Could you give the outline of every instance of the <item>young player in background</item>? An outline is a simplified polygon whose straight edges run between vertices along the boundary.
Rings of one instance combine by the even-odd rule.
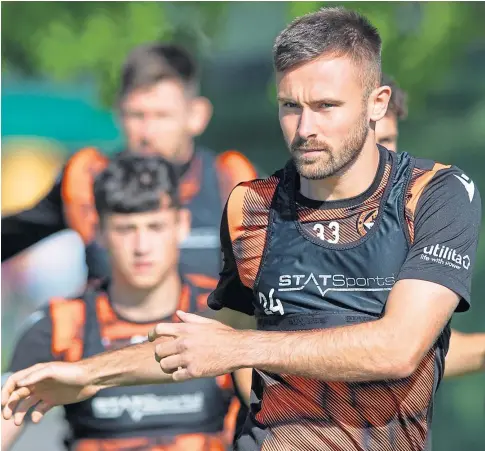
[[[199,69],[190,54],[185,50],[173,44],[143,44],[133,50],[127,58],[120,75],[120,88],[117,108],[129,151],[137,153],[158,153],[174,164],[181,179],[180,190],[181,202],[191,213],[192,219],[191,232],[181,246],[181,268],[186,271],[205,275],[204,284],[212,286],[216,283],[221,266],[219,239],[219,226],[224,204],[231,189],[239,182],[255,178],[257,173],[245,156],[235,151],[224,152],[219,155],[197,144],[193,140],[204,132],[212,116],[212,107],[210,101],[199,94]],[[49,194],[31,209],[2,218],[2,262],[44,238],[66,228],[72,228],[80,234],[86,245],[86,258],[89,279],[102,279],[109,275],[107,255],[95,240],[94,232],[97,219],[93,201],[92,185],[94,177],[107,165],[107,159],[98,148],[84,148],[70,158]]]
[[[100,218],[98,236],[108,253],[112,271],[111,280],[99,289],[86,291],[79,299],[55,298],[33,315],[31,325],[24,331],[15,348],[9,371],[16,372],[38,363],[52,361],[73,362],[106,351],[110,351],[146,340],[148,332],[160,321],[178,321],[174,311],[181,309],[203,315],[209,314],[206,300],[209,293],[206,287],[197,284],[197,277],[180,275],[178,264],[180,244],[190,231],[190,214],[180,206],[176,173],[160,156],[125,154],[115,158],[96,180],[94,187],[95,205]],[[184,383],[112,388],[99,392],[94,398],[64,407],[70,433],[65,442],[67,449],[79,451],[143,449],[161,451],[224,451],[232,439],[233,427],[230,418],[236,403],[230,375]],[[2,419],[2,449],[8,449],[22,429]]]

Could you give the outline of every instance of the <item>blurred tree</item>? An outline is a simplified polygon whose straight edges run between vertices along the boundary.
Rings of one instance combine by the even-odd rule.
[[[420,104],[426,101],[426,95],[430,88],[442,83],[451,66],[458,61],[461,54],[468,45],[479,37],[485,36],[485,3],[478,2],[344,2],[344,6],[364,14],[379,29],[383,42],[383,70],[393,76],[410,95],[411,108],[415,112],[420,109]],[[290,2],[288,6],[288,16],[290,20],[327,5],[331,2]],[[332,6],[340,4],[332,2]]]
[[[2,55],[3,71],[16,70],[28,75],[48,75],[60,81],[89,74],[99,83],[103,105],[110,106],[114,99],[118,83],[119,69],[129,50],[140,43],[156,40],[175,40],[186,45],[197,54],[208,52],[211,37],[217,32],[226,8],[226,2],[187,2],[181,3],[161,2],[8,2],[2,4]]]

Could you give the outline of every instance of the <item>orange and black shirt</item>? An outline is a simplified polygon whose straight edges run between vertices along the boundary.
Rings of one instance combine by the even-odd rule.
[[[67,421],[70,427],[70,433],[66,440],[66,448],[75,451],[133,451],[137,450],[156,451],[226,451],[232,441],[239,401],[235,398],[231,375],[226,375],[215,378],[199,379],[182,383],[110,388],[101,391],[91,399],[75,404],[64,406]],[[100,290],[87,292],[82,298],[76,299],[53,298],[47,306],[32,315],[15,348],[8,372],[15,372],[38,363],[56,360],[73,362],[106,351],[145,341],[148,333],[156,323],[164,321],[179,321],[175,315],[151,322],[138,323],[124,319],[113,308],[105,287]],[[188,274],[181,291],[178,309],[205,315],[210,314],[207,305],[208,288],[204,288],[205,276]]]
[[[2,219],[2,262],[46,237],[67,228],[71,228],[80,234],[86,245],[86,261],[90,279],[105,278],[109,273],[107,254],[93,239],[97,217],[94,205],[93,182],[97,174],[106,167],[108,159],[95,148],[85,148],[75,154],[70,158],[49,194],[31,209],[6,217]],[[189,163],[180,168],[181,176],[180,196],[183,204],[191,213],[191,233],[181,247],[181,272],[202,273],[213,278],[215,286],[221,267],[221,257],[219,243],[219,228],[224,204],[230,192],[239,182],[256,178],[255,170],[249,161],[241,154],[235,151],[227,151],[218,155],[203,148],[197,148]]]
[[[413,157],[406,153],[396,155],[379,146],[380,162],[374,182],[365,192],[353,199],[323,202],[307,199],[299,191],[299,177],[292,162],[269,178],[240,184],[232,192],[225,208],[221,229],[224,266],[218,286],[209,298],[209,306],[214,309],[225,307],[256,316],[259,330],[272,331],[317,330],[376,320],[383,315],[389,293],[396,282],[403,279],[419,279],[437,283],[457,293],[462,298],[456,311],[465,311],[469,308],[471,280],[481,220],[481,198],[473,182],[459,168]],[[240,451],[266,450],[277,451],[358,451],[421,451],[429,449],[433,398],[443,374],[444,359],[448,348],[450,330],[448,325],[411,377],[400,380],[360,383],[336,383],[256,370],[253,374],[251,409],[241,433],[236,438],[236,449]]]

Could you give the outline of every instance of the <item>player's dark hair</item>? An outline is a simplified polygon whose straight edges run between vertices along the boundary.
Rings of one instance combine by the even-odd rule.
[[[174,44],[151,43],[138,46],[131,51],[124,64],[122,69],[119,98],[122,98],[130,92],[140,88],[148,88],[163,80],[176,80],[182,82],[186,89],[193,93],[197,92],[199,83],[198,74],[198,69],[195,61],[188,51],[181,47]]]
[[[156,155],[145,156],[126,152],[122,152],[116,155],[109,163],[105,170],[96,177],[94,187],[95,206],[101,221],[106,214],[119,213],[124,214],[145,212],[158,210],[165,204],[172,207],[178,208],[180,204],[178,193],[178,179],[174,167],[160,156]]]
[[[407,93],[398,86],[394,79],[384,73],[382,76],[381,85],[385,85],[391,88],[392,92],[388,107],[388,113],[394,114],[398,120],[402,120],[406,119],[408,114],[407,97]]]
[[[316,59],[323,55],[348,56],[353,60],[362,74],[364,85],[369,93],[378,86],[381,78],[381,39],[378,31],[365,17],[354,11],[348,10],[342,7],[327,7],[296,19],[285,28],[276,39],[273,49],[274,66],[277,72],[283,72]]]

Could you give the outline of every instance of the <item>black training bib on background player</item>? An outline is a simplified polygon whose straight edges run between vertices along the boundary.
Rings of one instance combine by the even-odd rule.
[[[65,441],[66,449],[74,451],[130,450],[163,451],[177,450],[198,451],[225,451],[231,438],[234,419],[239,402],[235,397],[230,374],[214,378],[206,378],[177,383],[114,387],[101,390],[93,397],[78,403],[65,405],[64,410],[69,426],[69,435]],[[157,321],[137,322],[125,320],[116,313],[112,306],[107,293],[107,286],[101,290],[88,292],[80,299],[53,298],[47,307],[34,314],[34,322],[22,336],[15,349],[9,371],[15,372],[35,364],[55,360],[74,362],[103,352],[146,341],[148,332],[160,321],[179,321],[175,314]],[[207,309],[207,290],[187,280],[183,286],[179,301],[178,309],[204,315],[210,314]],[[186,279],[198,280],[199,275],[190,276]]]

